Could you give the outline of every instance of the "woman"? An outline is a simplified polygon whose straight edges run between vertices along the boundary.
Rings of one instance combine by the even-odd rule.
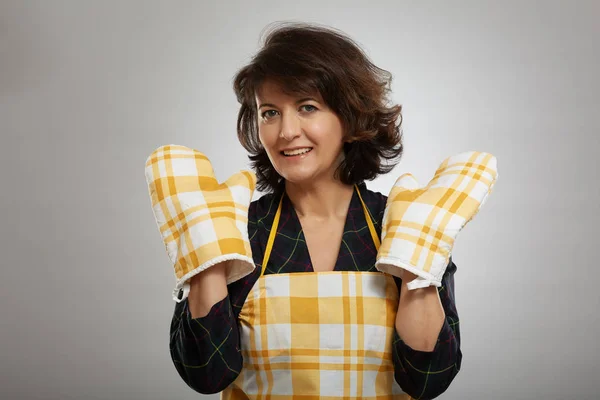
[[[459,323],[454,297],[454,265],[448,251],[436,278],[421,281],[436,274],[392,261],[401,258],[394,254],[392,214],[387,196],[368,190],[363,182],[390,171],[403,152],[400,132],[401,106],[386,106],[391,75],[373,65],[355,43],[335,30],[300,24],[282,26],[269,34],[261,51],[235,77],[234,89],[241,106],[238,119],[238,138],[250,154],[259,188],[268,193],[250,204],[255,176],[245,171],[218,186],[208,160],[199,152],[179,146],[164,146],[148,159],[146,172],[157,220],[178,276],[177,301],[171,326],[170,349],[174,365],[186,384],[203,394],[222,392],[223,399],[258,398],[267,394],[274,398],[364,398],[431,399],[446,391],[461,366]],[[194,159],[193,169],[166,183],[155,176],[178,169],[177,159]],[[168,223],[167,210],[184,217],[185,224]],[[192,222],[194,210],[209,210]],[[381,243],[383,229],[389,235],[388,245]],[[378,259],[379,247],[386,248],[386,256]],[[203,177],[189,180],[195,173]]]

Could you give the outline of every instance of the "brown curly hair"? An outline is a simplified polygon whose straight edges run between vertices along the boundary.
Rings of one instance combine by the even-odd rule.
[[[250,63],[239,70],[234,78],[233,88],[240,106],[237,122],[238,140],[250,154],[251,164],[257,175],[257,188],[262,191],[274,191],[281,183],[283,179],[273,167],[259,138],[255,92],[266,79],[276,82],[286,94],[308,95],[318,91],[326,103],[341,119],[345,133],[343,149],[346,158],[336,171],[336,178],[347,184],[358,184],[392,170],[402,156],[403,149],[401,127],[402,122],[401,105],[387,105],[392,77],[390,73],[374,65],[355,42],[341,32],[329,27],[299,23],[284,23],[271,30],[265,38],[263,47],[253,58]]]

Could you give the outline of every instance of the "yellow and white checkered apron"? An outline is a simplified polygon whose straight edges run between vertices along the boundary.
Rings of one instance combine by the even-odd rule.
[[[396,284],[392,276],[379,272],[361,272],[339,271],[275,274],[264,275],[275,237],[281,212],[280,201],[267,244],[260,277],[250,292],[240,313],[240,329],[241,349],[244,361],[242,371],[236,380],[222,392],[221,399],[227,400],[250,399],[396,399],[407,400],[412,398],[404,393],[395,380],[392,356],[392,342],[399,296]],[[380,243],[366,207],[361,197],[363,207],[373,241],[378,249]]]

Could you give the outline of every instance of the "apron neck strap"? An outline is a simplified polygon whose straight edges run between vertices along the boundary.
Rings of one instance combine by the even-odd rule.
[[[261,268],[261,276],[263,276],[271,253],[280,219],[282,207],[283,198],[285,195],[285,191],[280,198],[277,210],[272,224],[265,251]],[[380,240],[377,234],[369,211],[360,193],[358,186],[354,185],[356,191],[360,200],[371,236],[377,250],[379,250],[380,244]]]

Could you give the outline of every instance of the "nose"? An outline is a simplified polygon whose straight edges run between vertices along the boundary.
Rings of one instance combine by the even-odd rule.
[[[282,116],[282,122],[280,134],[280,137],[288,141],[291,141],[301,135],[301,126],[299,119],[295,113],[287,113]]]

